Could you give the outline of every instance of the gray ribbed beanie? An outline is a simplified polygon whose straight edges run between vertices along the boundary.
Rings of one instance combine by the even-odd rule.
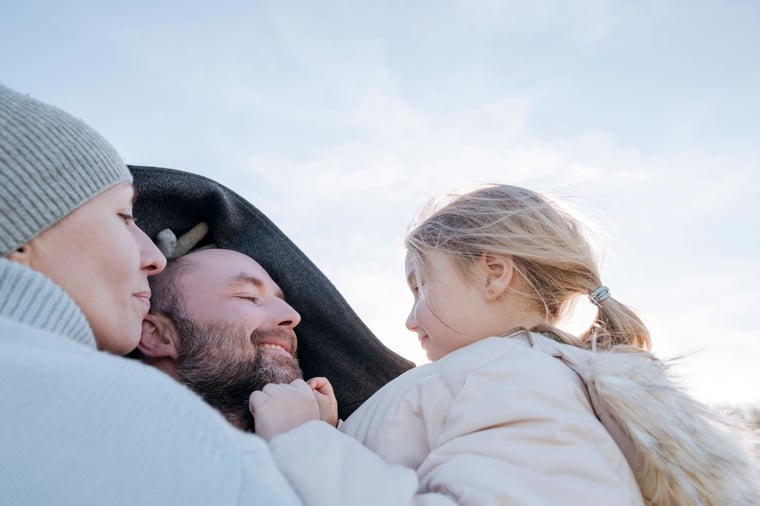
[[[85,202],[101,192],[122,181],[131,181],[132,176],[116,151],[106,140],[85,124],[64,111],[16,92],[0,84],[0,257],[4,257],[44,231]]]

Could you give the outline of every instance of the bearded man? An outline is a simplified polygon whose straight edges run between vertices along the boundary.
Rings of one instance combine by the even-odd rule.
[[[297,358],[297,340],[294,328],[300,323],[300,316],[286,301],[279,287],[255,260],[239,252],[220,249],[205,249],[193,252],[171,261],[161,275],[151,278],[151,310],[143,322],[142,335],[138,350],[141,361],[158,368],[193,390],[224,415],[230,423],[243,430],[254,431],[254,423],[248,407],[249,395],[269,383],[289,383],[303,377]],[[324,378],[313,378],[309,382],[319,402],[322,418],[335,425],[337,421],[337,404],[330,385]]]

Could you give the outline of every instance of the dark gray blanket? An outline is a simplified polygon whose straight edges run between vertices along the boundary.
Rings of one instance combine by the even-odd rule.
[[[217,247],[239,251],[250,256],[260,263],[282,289],[288,301],[303,317],[296,330],[298,341],[298,355],[305,377],[326,376],[333,384],[340,408],[340,416],[344,419],[382,385],[414,365],[386,348],[358,317],[333,285],[311,261],[258,209],[231,190],[203,176],[165,168],[130,166],[137,191],[134,213],[140,226],[154,241],[159,230],[170,228],[179,236],[203,220],[210,226],[209,234],[200,246],[213,242]]]

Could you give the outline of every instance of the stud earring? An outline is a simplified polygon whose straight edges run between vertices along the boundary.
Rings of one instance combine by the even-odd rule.
[[[487,276],[485,282],[485,287],[490,287],[491,283],[491,279],[490,276]],[[488,292],[489,296],[493,296],[494,294],[494,289],[492,288],[488,288]]]

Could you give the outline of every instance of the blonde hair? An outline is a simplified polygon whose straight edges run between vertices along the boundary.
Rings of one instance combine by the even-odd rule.
[[[597,316],[591,327],[577,338],[556,330],[553,326],[576,295],[588,295],[601,285],[596,255],[579,222],[561,207],[538,193],[519,187],[504,185],[490,185],[462,194],[449,194],[428,204],[406,237],[406,247],[418,273],[425,273],[425,252],[436,251],[447,254],[465,277],[471,276],[477,260],[485,253],[512,257],[517,273],[521,276],[529,290],[526,297],[545,313],[549,326],[535,329],[540,331],[549,329],[568,343],[581,347],[597,349],[620,345],[630,345],[648,350],[651,344],[648,330],[638,316],[629,308],[611,297],[597,303]]]

